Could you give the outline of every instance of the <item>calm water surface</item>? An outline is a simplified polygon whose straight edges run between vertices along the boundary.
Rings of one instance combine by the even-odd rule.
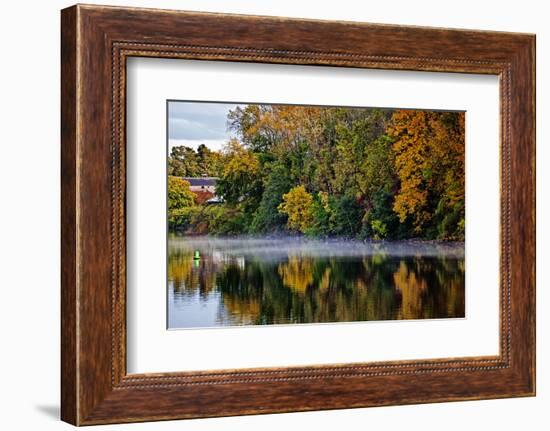
[[[367,243],[355,241],[329,240],[325,241],[296,238],[238,238],[180,237],[171,235],[168,242],[168,325],[170,329],[248,325],[336,322],[464,317],[465,292],[464,243],[389,242]],[[195,260],[197,250],[200,258]]]

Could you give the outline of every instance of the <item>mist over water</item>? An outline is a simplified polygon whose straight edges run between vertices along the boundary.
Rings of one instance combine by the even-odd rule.
[[[458,242],[416,241],[412,240],[404,241],[376,241],[366,242],[355,240],[329,239],[324,240],[295,237],[236,237],[180,236],[173,235],[169,240],[169,250],[175,252],[180,251],[199,250],[205,253],[219,252],[227,256],[254,258],[265,260],[277,260],[292,256],[327,257],[354,257],[380,255],[400,257],[422,256],[464,258],[464,242]]]
[[[396,242],[365,242],[349,240],[316,240],[299,237],[279,237],[269,238],[239,237],[223,238],[203,236],[172,236],[168,239],[168,325],[169,329],[251,325],[338,322],[464,317],[464,243],[410,241]]]

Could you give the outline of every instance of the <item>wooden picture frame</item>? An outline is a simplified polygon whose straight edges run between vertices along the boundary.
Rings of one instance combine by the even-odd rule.
[[[309,20],[79,5],[62,10],[61,43],[62,234],[61,417],[65,422],[81,425],[360,407],[525,396],[535,395],[535,35]],[[126,371],[125,272],[125,64],[130,56],[310,65],[323,65],[383,69],[491,74],[500,76],[501,166],[500,354],[496,356],[299,367],[128,375]]]

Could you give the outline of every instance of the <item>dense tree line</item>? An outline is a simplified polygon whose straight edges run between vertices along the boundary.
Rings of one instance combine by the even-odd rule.
[[[190,203],[169,205],[169,223],[172,228],[195,233],[226,234],[265,234],[294,232],[316,237],[335,236],[380,239],[402,239],[411,238],[464,240],[464,113],[405,110],[306,107],[275,105],[249,105],[229,112],[227,125],[236,135],[221,152],[214,152],[202,145],[197,151],[184,147],[173,147],[169,159],[169,193],[187,194],[189,184],[176,177],[205,175],[219,177],[216,193],[225,202],[217,205]]]
[[[168,161],[168,176],[190,177],[215,176],[219,173],[222,161],[222,155],[218,152],[212,151],[205,145],[201,143],[195,152],[192,148],[184,146],[176,146],[171,149]]]

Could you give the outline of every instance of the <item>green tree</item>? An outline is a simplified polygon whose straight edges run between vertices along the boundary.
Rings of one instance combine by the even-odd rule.
[[[251,232],[256,233],[263,233],[283,229],[287,221],[287,215],[280,212],[278,209],[283,200],[283,195],[287,193],[293,185],[288,168],[283,162],[277,161],[269,166],[270,170],[265,181],[263,194],[258,208],[254,216],[251,227]]]
[[[193,149],[185,146],[174,146],[171,150],[168,160],[168,175],[176,176],[191,177],[201,176],[197,158],[197,155]]]
[[[330,215],[331,233],[338,236],[354,237],[358,234],[361,228],[362,220],[362,210],[355,197],[348,195],[339,196],[331,198],[330,203],[331,212]]]
[[[259,202],[261,198],[262,187],[259,161],[256,155],[247,149],[236,140],[231,140],[226,147],[223,161],[224,165],[220,178],[217,183],[216,191],[229,205],[236,205],[240,203],[248,204],[250,200]]]
[[[391,192],[382,188],[373,193],[369,198],[368,207],[363,217],[361,237],[380,239],[398,239],[402,237],[406,237],[408,225],[400,223],[398,218],[392,207],[394,197]]]
[[[305,234],[316,237],[320,236],[324,237],[329,236],[331,232],[330,223],[330,217],[332,212],[330,206],[330,201],[328,193],[321,191],[315,195],[311,211],[312,215],[312,222],[310,227],[306,230]]]
[[[387,119],[389,118],[388,111],[377,109],[345,109],[340,114],[335,126],[335,143],[337,155],[334,161],[334,168],[333,187],[339,193],[357,194],[359,198],[369,192],[368,186],[373,180],[369,167],[376,164],[376,159],[382,156],[379,149],[385,149],[387,154],[389,149],[379,145],[377,141],[384,133]]]
[[[276,140],[276,136],[275,131],[264,125],[266,117],[271,110],[271,106],[267,105],[248,105],[244,107],[238,107],[230,111],[228,115],[227,122],[228,128],[238,133],[243,143],[247,145],[252,151],[259,153],[269,152],[270,147]]]
[[[198,167],[198,171],[201,176],[205,176],[218,177],[221,173],[222,168],[223,164],[222,159],[221,153],[210,150],[205,144],[200,144],[197,149],[196,154],[196,158]]]

